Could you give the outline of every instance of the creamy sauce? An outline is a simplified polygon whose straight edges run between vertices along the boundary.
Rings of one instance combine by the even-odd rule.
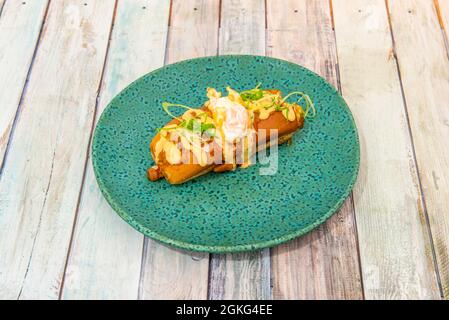
[[[168,163],[173,164],[180,164],[182,159],[181,156],[181,151],[178,147],[177,144],[171,141],[164,137],[160,137],[162,138],[157,142],[156,147],[155,153],[157,158],[157,161],[161,161],[160,156],[163,150],[165,157],[165,159]]]
[[[264,120],[268,119],[273,112],[280,110],[285,118],[290,121],[295,121],[295,119],[300,118],[303,112],[301,107],[296,104],[283,103],[280,107],[282,100],[279,94],[269,93],[271,92],[265,92],[264,97],[256,101],[250,101],[246,103],[248,109],[259,114],[259,119]]]
[[[181,120],[186,121],[196,119],[206,124],[212,124],[216,127],[214,141],[221,149],[225,163],[235,163],[236,150],[235,144],[241,142],[244,146],[244,157],[245,161],[242,167],[250,166],[248,147],[253,142],[254,126],[254,114],[258,113],[258,119],[267,120],[274,111],[282,111],[282,115],[289,121],[294,121],[304,115],[300,105],[284,103],[280,106],[282,100],[280,94],[264,91],[263,97],[256,101],[243,101],[237,92],[228,87],[228,97],[223,97],[215,89],[209,88],[207,93],[209,100],[205,104],[210,113],[197,109],[188,110],[181,116]],[[166,162],[173,165],[181,163],[186,154],[192,153],[197,163],[203,166],[207,165],[211,159],[212,144],[211,138],[207,141],[196,132],[172,124],[164,127],[160,132],[160,140],[155,144],[154,156],[157,163],[163,160],[160,155],[164,154]]]

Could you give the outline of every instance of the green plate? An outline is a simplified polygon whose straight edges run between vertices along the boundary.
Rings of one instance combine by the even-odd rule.
[[[341,206],[353,187],[359,168],[359,142],[354,120],[344,100],[330,84],[314,73],[298,65],[281,60],[266,57],[233,55],[192,59],[169,65],[148,74],[134,82],[113,99],[101,116],[95,131],[92,150],[93,165],[98,184],[106,199],[116,212],[135,229],[152,238],[173,246],[185,249],[220,253],[253,250],[276,245],[304,234],[325,221]],[[317,116],[307,120],[303,129],[295,134],[292,145],[280,145],[278,169],[276,175],[259,175],[260,168],[268,166],[259,163],[249,168],[221,174],[211,173],[181,185],[172,186],[164,180],[149,182],[146,177],[146,169],[153,164],[148,145],[159,127],[163,126],[171,118],[161,110],[161,102],[168,101],[193,106],[201,106],[206,100],[206,87],[213,87],[224,92],[228,85],[239,91],[252,88],[260,81],[264,88],[279,88],[284,94],[294,91],[303,91],[310,95],[316,106]]]

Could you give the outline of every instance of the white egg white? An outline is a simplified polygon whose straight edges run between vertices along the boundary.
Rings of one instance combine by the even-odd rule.
[[[213,115],[214,121],[219,130],[223,133],[225,140],[230,143],[243,138],[248,134],[248,126],[249,114],[245,107],[235,101],[231,101],[228,97],[211,98],[208,107]]]

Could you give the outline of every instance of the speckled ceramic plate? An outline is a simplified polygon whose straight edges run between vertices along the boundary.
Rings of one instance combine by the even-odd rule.
[[[152,238],[177,247],[191,250],[215,252],[232,252],[253,250],[276,245],[307,233],[330,217],[343,203],[354,184],[359,166],[359,141],[353,118],[345,102],[333,87],[316,74],[298,65],[284,61],[265,57],[251,56],[220,56],[189,60],[170,65],[152,72],[134,82],[113,99],[100,118],[94,134],[92,156],[95,173],[100,188],[108,202],[122,218],[139,231]],[[239,90],[252,88],[261,81],[263,88],[276,88],[285,93],[301,90],[311,96],[316,106],[317,116],[313,119],[307,119],[304,129],[294,135],[293,144],[279,146],[279,161],[277,174],[270,176],[259,175],[260,163],[247,169],[221,174],[211,173],[181,185],[173,186],[164,181],[149,182],[146,177],[146,169],[153,164],[149,151],[149,144],[156,130],[171,119],[160,109],[163,101],[177,102],[192,106],[199,106],[206,100],[205,93],[207,87],[213,87],[223,91],[227,85]]]

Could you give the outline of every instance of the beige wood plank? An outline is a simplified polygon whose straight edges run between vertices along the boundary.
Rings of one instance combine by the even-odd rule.
[[[203,56],[217,55],[217,45],[218,41],[219,5],[220,0],[189,0],[185,1],[177,0],[173,0],[171,14],[168,49],[167,54],[167,63],[173,63],[181,60]]]
[[[4,6],[1,12],[0,25],[0,77],[2,84],[0,87],[0,104],[1,108],[0,117],[0,169],[2,166],[4,157],[16,114],[19,104],[38,39],[48,2],[47,0],[33,0],[24,5],[19,1],[8,1]],[[0,11],[3,4],[0,0]]]
[[[439,293],[432,258],[430,242],[425,221],[410,136],[392,44],[385,1],[381,0],[333,0],[333,7],[340,71],[342,92],[354,115],[359,131],[361,146],[361,165],[359,177],[353,192],[358,232],[365,297],[369,299],[418,299],[439,298]]]
[[[270,249],[265,249],[257,252],[235,254],[217,255],[212,255],[209,290],[209,299],[214,300],[230,299],[245,300],[249,299],[254,300],[263,300],[271,298],[270,277]]]
[[[354,215],[351,197],[341,209],[324,224],[309,234],[273,249],[272,259],[273,297],[280,299],[359,299],[363,297],[358,259]],[[280,58],[301,64],[320,74],[337,87],[336,49],[329,4],[329,0],[310,1],[302,0],[276,1],[268,1],[267,11],[268,41],[268,54]]]
[[[221,26],[219,38],[219,54],[246,54],[265,55],[265,0],[221,0]]]
[[[23,106],[15,131],[14,137],[1,179],[0,190],[0,251],[2,255],[0,262],[0,297],[9,299],[22,298],[58,298],[75,212],[80,190],[92,123],[96,97],[107,46],[114,6],[114,1],[94,0],[85,0],[81,3],[75,0],[53,1],[50,5],[45,28],[33,68]]]
[[[389,1],[390,15],[396,50],[415,149],[422,189],[425,200],[444,296],[449,299],[449,157],[448,143],[449,139],[449,62],[435,7],[432,0],[403,0],[401,1]],[[447,1],[440,1],[440,5],[445,2],[444,7],[445,14],[448,6]]]
[[[182,251],[167,247],[155,241],[148,239],[146,245],[144,257],[140,291],[140,298],[145,299],[206,299],[208,286],[209,254],[204,253],[200,254]],[[219,0],[173,0],[172,5],[171,26],[169,30],[169,38],[167,50],[168,64],[181,60],[201,56],[213,55],[217,54],[219,9]]]
[[[144,237],[126,224],[109,206],[101,194],[94,177],[93,168],[89,158],[79,209],[70,257],[68,263],[62,298],[67,299],[137,299]],[[102,112],[111,99],[122,89],[138,77],[163,65],[164,61],[168,24],[170,1],[129,0],[118,2],[104,79],[100,95],[98,115]]]
[[[271,298],[269,248],[258,252],[237,254],[212,255],[209,289],[209,299],[267,299]],[[265,0],[222,0],[221,11],[221,27],[219,35],[219,54],[248,54],[265,55]]]

